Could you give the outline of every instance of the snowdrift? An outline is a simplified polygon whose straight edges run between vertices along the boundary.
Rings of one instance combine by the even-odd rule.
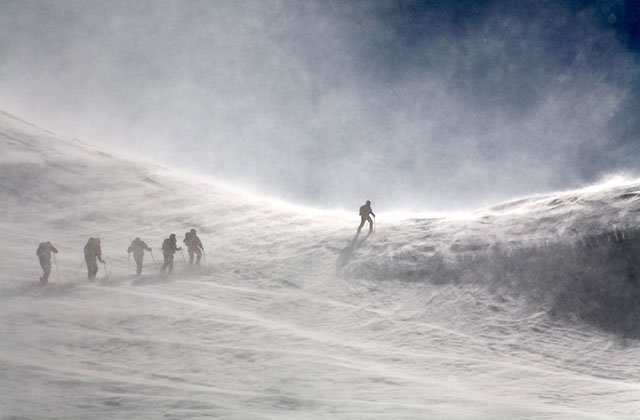
[[[423,281],[434,284],[480,284],[500,292],[525,296],[530,305],[543,308],[552,315],[574,320],[578,319],[605,330],[637,336],[640,331],[640,229],[638,225],[640,213],[640,184],[628,184],[537,196],[478,211],[469,220],[461,221],[414,219],[402,225],[391,227],[386,240],[369,243],[369,252],[353,260],[345,270],[348,276],[364,276],[382,281],[387,280]]]

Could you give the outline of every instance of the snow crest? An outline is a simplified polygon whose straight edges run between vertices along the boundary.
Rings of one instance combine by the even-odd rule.
[[[370,241],[364,250],[343,269],[344,276],[370,278],[382,281],[419,281],[438,285],[451,284],[474,284],[488,288],[495,292],[523,296],[534,311],[541,307],[551,315],[573,320],[578,319],[599,328],[637,337],[640,333],[640,184],[632,183],[594,191],[585,190],[539,196],[478,211],[466,220],[428,219],[413,219],[390,229],[383,241]]]
[[[634,419],[640,417],[640,348],[638,344],[638,261],[640,183],[636,182],[525,198],[458,218],[416,218],[390,223],[381,211],[375,233],[354,236],[358,215],[300,208],[247,194],[189,175],[57,136],[0,112],[0,267],[0,418],[76,419],[165,418],[365,419],[558,418]],[[191,270],[178,253],[173,276],[156,274],[162,240],[173,232],[180,238],[194,227],[205,245],[204,266]],[[89,237],[101,237],[104,260],[96,282],[86,281],[81,250]],[[49,239],[59,251],[48,287],[39,286],[36,246]],[[142,277],[138,278],[125,250],[137,235],[155,251],[146,255]]]

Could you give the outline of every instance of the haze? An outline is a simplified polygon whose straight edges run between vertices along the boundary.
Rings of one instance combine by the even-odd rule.
[[[475,208],[521,195],[587,185],[612,174],[636,172],[640,151],[637,114],[640,80],[637,42],[638,10],[631,2],[611,1],[428,2],[170,1],[0,1],[0,108],[62,134],[147,158],[193,173],[207,175],[267,195],[318,207],[355,209],[367,198],[379,209],[444,210]]]

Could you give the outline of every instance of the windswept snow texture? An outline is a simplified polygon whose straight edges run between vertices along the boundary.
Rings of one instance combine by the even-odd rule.
[[[302,210],[251,197],[152,165],[106,154],[81,142],[66,141],[5,114],[0,114],[0,227],[0,419],[207,419],[640,419],[640,247],[640,182],[528,198],[477,212],[465,218],[417,218],[386,224],[382,213],[375,234],[354,237],[358,216]],[[142,278],[136,279],[125,249],[136,235],[149,243],[159,264],[161,240],[173,232],[180,238],[193,226],[205,244],[205,265],[198,271],[187,271],[180,252],[176,256],[176,272],[171,276],[156,275],[151,255],[147,254]],[[102,265],[96,282],[87,282],[81,251],[89,236],[101,237],[108,278]],[[40,272],[35,252],[39,242],[49,240],[60,250],[48,287],[38,285]]]

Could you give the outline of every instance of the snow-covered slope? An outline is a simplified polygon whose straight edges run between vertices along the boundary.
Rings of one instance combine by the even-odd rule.
[[[584,418],[631,419],[640,417],[640,304],[637,238],[640,203],[640,183],[604,186],[528,198],[479,211],[464,218],[416,218],[384,223],[384,213],[374,235],[353,237],[358,216],[302,209],[247,196],[204,180],[132,159],[113,155],[76,141],[66,141],[6,114],[0,114],[0,267],[0,418],[46,419],[199,418],[257,419],[466,418]],[[161,240],[173,232],[180,238],[191,226],[199,230],[207,256],[201,271],[187,271],[179,253],[173,276],[158,276],[148,254],[143,278],[135,278],[125,250],[136,235],[148,242],[159,260]],[[83,246],[89,236],[100,236],[109,276],[101,265],[97,282],[87,282],[81,265]],[[48,287],[41,287],[35,249],[43,240],[50,240],[60,251]]]

